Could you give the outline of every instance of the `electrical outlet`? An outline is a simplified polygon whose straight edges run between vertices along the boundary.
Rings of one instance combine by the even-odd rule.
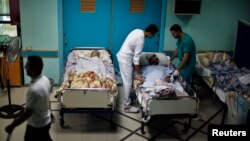
[[[32,47],[31,46],[27,46],[26,49],[26,51],[31,51]]]

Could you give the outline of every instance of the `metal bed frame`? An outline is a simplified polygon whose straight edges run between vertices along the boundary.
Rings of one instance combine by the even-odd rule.
[[[193,90],[189,84],[188,83],[184,89],[188,94],[188,96],[182,96],[165,98],[160,100],[154,99],[150,99],[146,101],[146,107],[142,107],[143,96],[139,96],[140,90],[139,88],[135,91],[137,96],[137,100],[139,101],[141,108],[141,134],[145,134],[144,128],[146,123],[145,121],[149,121],[151,120],[147,118],[155,115],[166,115],[170,117],[182,118],[186,118],[190,119],[184,124],[184,128],[183,131],[187,133],[191,125],[192,118],[197,118],[198,112],[199,103],[199,99],[196,97],[196,93]],[[152,100],[150,104],[149,105],[149,100]],[[180,106],[180,104],[184,105],[185,106]],[[171,65],[174,67],[173,63]]]
[[[64,89],[63,95],[59,94],[58,100],[60,103],[60,126],[63,128],[67,128],[67,126],[65,126],[64,115],[66,113],[92,113],[101,112],[110,113],[110,119],[111,127],[114,127],[113,116],[114,109],[116,104],[118,92],[117,89],[114,94],[111,94],[109,90],[104,88],[67,88],[69,89]],[[108,51],[111,57],[112,62],[113,62],[112,58],[112,54],[106,48],[100,47],[76,47],[71,50],[71,51],[76,50],[104,50]],[[112,98],[112,104],[111,101],[111,96]]]
[[[192,118],[197,118],[198,112],[199,103],[199,99],[197,98],[195,92],[188,85],[186,91],[188,92],[189,96],[182,96],[165,98],[160,100],[152,99],[151,103],[149,105],[149,101],[150,100],[146,101],[146,107],[141,106],[141,118],[142,116],[141,125],[141,134],[145,134],[144,128],[145,126],[148,122],[144,121],[149,121],[150,123],[150,119],[147,117],[159,115],[164,115],[173,118],[188,118],[188,122],[185,123],[183,127],[183,132],[187,133],[188,132],[191,125]],[[184,106],[180,106],[181,103]]]

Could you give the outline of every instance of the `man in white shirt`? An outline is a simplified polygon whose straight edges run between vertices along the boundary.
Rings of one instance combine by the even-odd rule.
[[[129,33],[129,34],[126,38],[120,50],[117,54],[118,61],[122,79],[123,83],[124,96],[125,112],[135,113],[139,112],[139,108],[137,107],[132,106],[131,103],[130,92],[132,88],[132,83],[133,67],[134,67],[136,75],[137,76],[141,74],[141,72],[139,64],[139,58],[144,46],[144,40],[146,37],[150,38],[154,36],[158,31],[158,27],[156,25],[152,24],[151,24],[144,30],[140,29],[136,29]]]
[[[7,133],[11,133],[14,129],[16,127],[22,123],[27,120],[27,124],[25,136],[25,141],[52,141],[51,136],[50,138],[49,132],[51,121],[53,121],[54,120],[49,108],[49,100],[50,92],[51,88],[49,79],[45,76],[41,75],[41,74],[43,67],[43,62],[41,57],[37,56],[29,56],[27,62],[25,66],[26,71],[28,76],[30,76],[32,81],[27,93],[26,100],[26,108],[24,114],[19,117],[16,119],[9,125],[5,129]]]

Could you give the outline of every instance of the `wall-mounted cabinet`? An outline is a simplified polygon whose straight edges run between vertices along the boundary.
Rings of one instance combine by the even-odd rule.
[[[174,0],[174,13],[180,15],[189,15],[200,14],[201,8],[201,0]]]
[[[2,79],[3,85],[7,86],[7,82],[8,68],[7,68],[9,64],[9,74],[10,86],[22,86],[23,82],[23,72],[22,61],[22,57],[18,57],[16,61],[12,63],[7,63],[5,59],[6,58],[0,57],[0,71]]]

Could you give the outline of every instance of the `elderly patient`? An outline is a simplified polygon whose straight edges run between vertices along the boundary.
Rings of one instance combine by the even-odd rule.
[[[96,50],[93,50],[92,52],[91,50],[90,57],[85,57],[79,58],[79,60],[75,68],[77,72],[83,72],[92,71],[99,75],[101,77],[105,77],[109,74],[106,71],[105,66],[103,62],[100,58],[100,52]]]
[[[154,54],[155,55],[150,56],[148,60],[149,64],[149,65],[142,68],[142,77],[144,78],[138,78],[141,83],[143,83],[142,87],[149,87],[154,86],[156,81],[159,80],[163,80],[167,82],[171,82],[170,77],[171,79],[171,72],[173,71],[168,69],[170,68],[160,65],[159,66],[159,61],[158,57]]]

